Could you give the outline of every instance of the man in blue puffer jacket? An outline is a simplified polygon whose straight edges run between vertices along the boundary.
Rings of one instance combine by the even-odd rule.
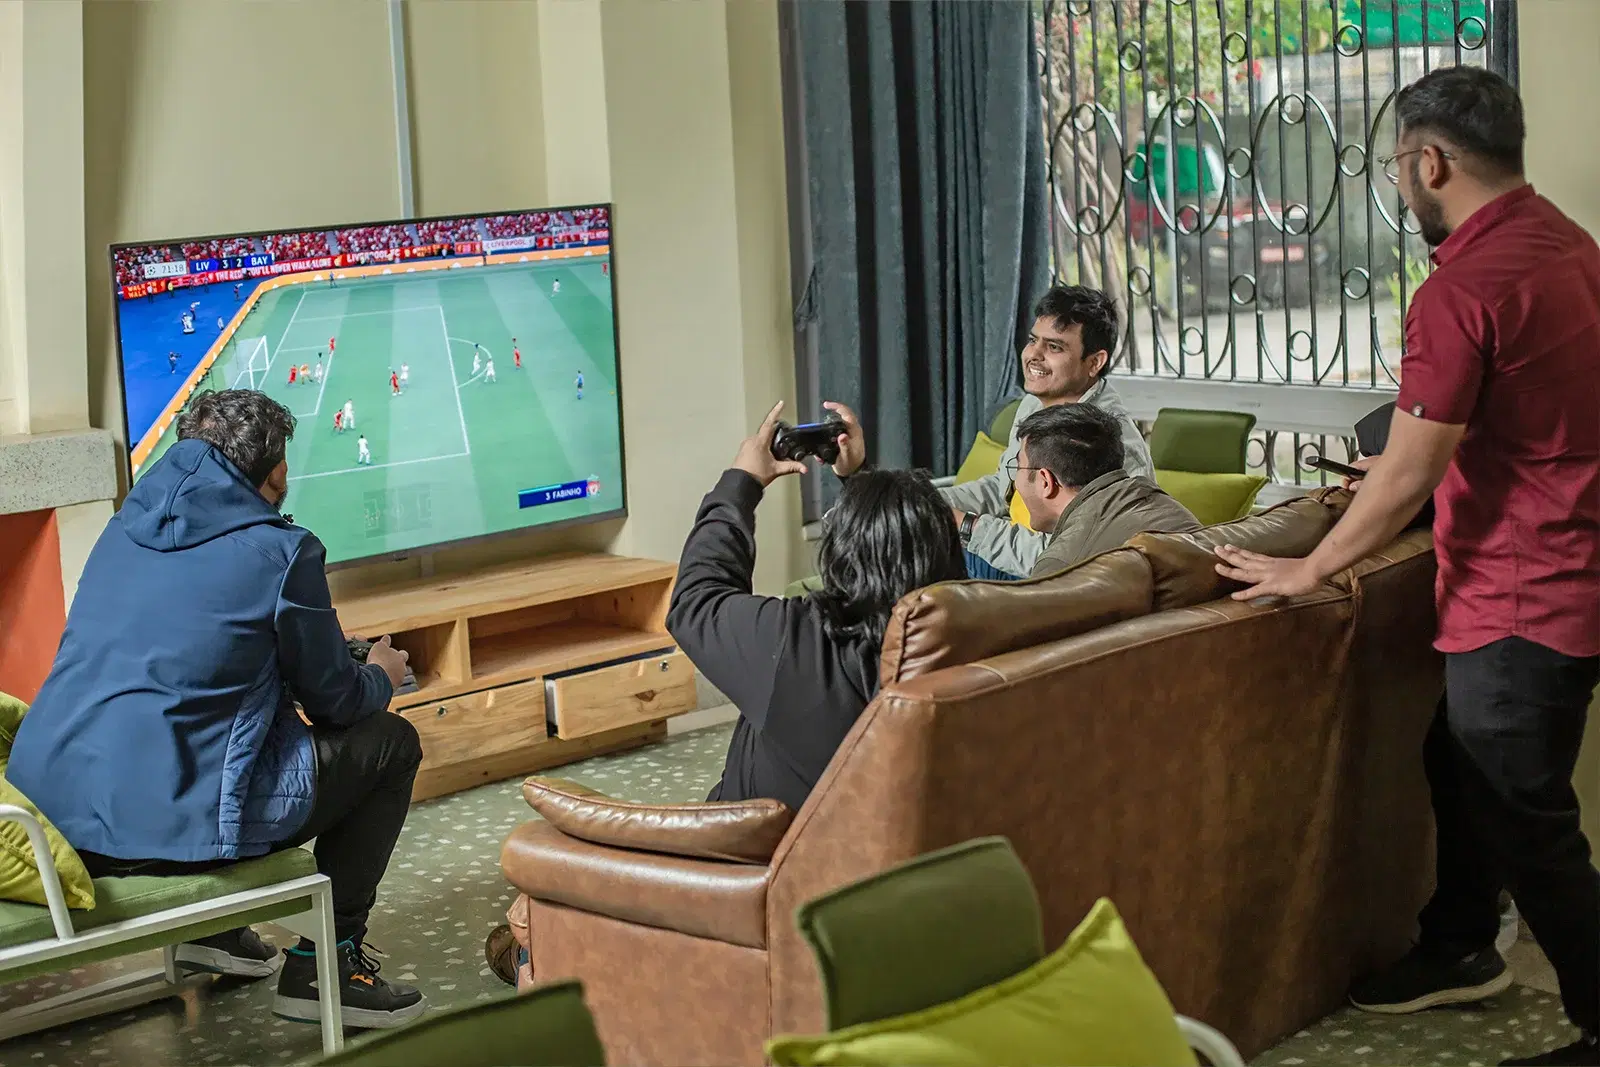
[[[138,481],[87,560],[53,668],[18,730],[8,776],[57,826],[96,876],[192,873],[315,840],[317,864],[332,884],[346,1026],[393,1026],[426,1010],[420,992],[382,980],[362,945],[368,913],[405,819],[422,750],[414,726],[385,709],[405,673],[407,655],[381,639],[362,666],[352,658],[331,601],[320,540],[281,515],[289,484],[285,452],[296,422],[288,410],[260,392],[231,390],[197,396],[178,422],[178,440]],[[277,972],[281,957],[247,927],[179,947],[179,960],[194,969],[258,978]],[[304,939],[284,960],[274,1011],[286,1017],[318,1021],[314,947]]]

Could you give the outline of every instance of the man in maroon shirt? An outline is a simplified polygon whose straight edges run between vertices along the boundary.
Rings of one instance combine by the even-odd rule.
[[[1600,251],[1591,237],[1533,190],[1523,177],[1524,114],[1514,88],[1482,68],[1454,67],[1433,71],[1398,94],[1398,148],[1384,165],[1431,246],[1436,269],[1416,293],[1408,312],[1401,388],[1384,454],[1361,462],[1367,472],[1346,515],[1309,557],[1289,560],[1220,547],[1218,571],[1249,585],[1236,598],[1303,595],[1390,541],[1432,495],[1437,560],[1438,648],[1446,654],[1446,691],[1423,751],[1437,822],[1437,890],[1421,916],[1421,941],[1405,959],[1353,989],[1351,1001],[1365,1010],[1398,1014],[1481,999],[1507,989],[1512,977],[1495,947],[1498,892],[1508,888],[1557,973],[1567,1014],[1583,1033],[1575,1044],[1514,1063],[1600,1065],[1600,886],[1571,782],[1591,696],[1600,675]]]

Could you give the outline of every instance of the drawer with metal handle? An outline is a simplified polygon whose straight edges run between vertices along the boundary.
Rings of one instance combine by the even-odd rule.
[[[695,710],[697,703],[694,666],[683,653],[673,650],[598,668],[545,679],[546,713],[554,734],[565,740],[582,737],[630,725],[663,719]]]
[[[526,747],[546,739],[545,690],[542,681],[535,680],[407,707],[401,714],[417,727],[423,750],[425,767],[446,765]]]

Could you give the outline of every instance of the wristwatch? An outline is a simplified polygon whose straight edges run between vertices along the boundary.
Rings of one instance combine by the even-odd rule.
[[[975,530],[977,516],[973,513],[966,513],[960,525],[959,534],[960,542],[964,547],[968,544]]]

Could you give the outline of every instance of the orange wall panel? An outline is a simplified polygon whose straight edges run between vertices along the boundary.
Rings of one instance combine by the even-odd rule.
[[[0,515],[0,690],[30,703],[50,670],[64,628],[66,612],[62,579],[59,537],[54,510]]]

